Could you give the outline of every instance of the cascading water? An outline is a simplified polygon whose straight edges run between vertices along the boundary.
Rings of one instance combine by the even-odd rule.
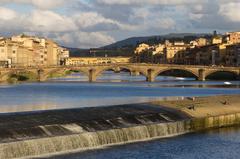
[[[51,125],[51,124],[43,126],[31,124],[34,127],[16,130],[16,129],[9,130],[8,135],[2,136],[0,144],[0,159],[16,158],[47,155],[62,152],[60,153],[78,150],[94,149],[98,147],[114,145],[153,139],[158,138],[168,137],[205,129],[240,124],[240,114],[225,115],[216,117],[212,117],[196,119],[185,118],[174,118],[171,114],[161,112],[149,111],[149,109],[145,115],[146,110],[137,110],[134,114],[131,114],[129,108],[124,116],[123,112],[121,117],[112,115],[111,118],[92,119],[91,121],[76,121],[69,123]],[[61,120],[56,118],[53,120]]]
[[[15,158],[20,157],[41,155],[46,154],[58,152],[65,152],[70,150],[81,149],[87,149],[116,144],[122,144],[130,142],[134,142],[144,140],[148,140],[154,138],[166,137],[186,133],[184,122],[175,122],[171,123],[166,123],[146,125],[118,129],[114,129],[102,131],[90,132],[86,132],[78,134],[52,137],[21,141],[0,144],[0,158]]]

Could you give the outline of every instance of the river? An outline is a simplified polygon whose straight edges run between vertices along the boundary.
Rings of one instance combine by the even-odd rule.
[[[163,100],[177,97],[180,98],[186,96],[204,96],[226,94],[240,94],[240,81],[214,81],[200,82],[190,78],[162,77],[158,77],[156,82],[152,83],[145,82],[144,76],[129,76],[129,74],[124,72],[123,73],[115,74],[111,72],[107,72],[99,78],[97,83],[88,83],[86,77],[76,74],[71,75],[64,78],[54,79],[44,83],[28,83],[12,85],[0,85],[0,112],[3,113],[12,112],[33,111],[51,109],[76,108],[82,107],[99,106],[114,105],[134,103],[141,103],[156,100]]]
[[[131,144],[118,146],[108,147],[110,148],[101,149],[79,153],[75,153],[67,155],[57,156],[49,158],[52,159],[239,159],[240,141],[240,127],[233,127],[229,128],[223,128],[215,130],[200,132],[169,138],[152,141]]]
[[[52,79],[47,82],[41,83],[27,83],[12,85],[0,85],[0,112],[4,113],[28,111],[35,111],[51,109],[63,109],[98,106],[115,105],[133,103],[142,103],[157,100],[165,100],[173,98],[180,98],[188,96],[204,96],[228,94],[240,94],[240,81],[210,81],[200,82],[190,78],[164,77],[158,77],[156,82],[152,83],[145,82],[144,76],[130,76],[127,72],[122,72],[118,74],[111,72],[105,72],[96,83],[87,83],[87,78],[78,73],[70,75],[64,78]],[[239,158],[238,154],[240,147],[240,128],[229,128],[225,129],[221,129],[208,132],[202,132],[171,138],[126,145],[92,151],[76,154],[72,154],[65,156],[59,156],[53,158],[68,158],[72,159],[89,158],[97,158],[101,159],[110,158],[137,158],[141,159],[150,158],[182,158],[186,159],[191,158]]]

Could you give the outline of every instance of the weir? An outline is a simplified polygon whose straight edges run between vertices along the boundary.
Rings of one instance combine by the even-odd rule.
[[[1,129],[0,158],[14,158],[34,156],[47,155],[52,153],[73,151],[74,150],[79,150],[92,149],[101,146],[106,146],[153,139],[179,135],[186,133],[207,129],[240,124],[240,114],[222,115],[223,116],[193,119],[180,112],[165,108],[157,107],[153,105],[147,107],[146,105],[127,105],[123,106],[98,108],[87,108],[75,110],[49,111],[38,113],[1,115],[0,119],[1,123],[0,128]]]

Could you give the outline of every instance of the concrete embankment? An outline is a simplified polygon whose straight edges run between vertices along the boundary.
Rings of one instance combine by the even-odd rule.
[[[153,102],[153,104],[163,106],[177,110],[178,110],[185,113],[194,118],[202,118],[212,116],[216,116],[230,114],[240,113],[240,95],[220,95],[222,96],[202,97],[190,98],[186,98],[181,100],[165,101],[159,101]]]
[[[184,109],[190,109],[188,105],[204,98],[198,98],[195,100],[187,99],[182,101],[178,101],[178,103],[188,102],[184,105],[174,107],[172,104],[176,101],[165,102],[163,106],[158,106],[164,103],[130,105],[96,108],[88,108],[72,110],[65,110],[38,112],[19,114],[10,114],[0,115],[0,158],[16,158],[33,156],[48,155],[48,154],[78,150],[92,149],[102,146],[106,146],[153,139],[178,135],[191,132],[213,128],[236,125],[240,124],[240,113],[236,112],[231,112],[231,114],[225,113],[214,116],[208,116],[194,117],[195,111],[199,111],[201,107],[206,107],[208,106],[195,106],[194,110],[184,111]],[[233,98],[227,100],[226,104],[224,100],[222,105],[233,103]],[[240,97],[235,96],[234,99],[239,98]],[[222,97],[220,99],[226,98],[227,96]]]

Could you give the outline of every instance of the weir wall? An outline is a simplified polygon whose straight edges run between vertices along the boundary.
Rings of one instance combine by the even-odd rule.
[[[235,114],[230,114],[217,116],[213,117],[197,118],[187,119],[179,121],[141,125],[122,128],[113,129],[91,132],[85,132],[77,133],[70,135],[57,136],[53,137],[49,137],[34,139],[23,140],[11,142],[0,143],[0,158],[8,159],[9,158],[16,158],[47,155],[56,153],[60,153],[74,151],[79,150],[93,149],[98,147],[114,145],[140,141],[149,140],[158,138],[162,138],[184,134],[192,132],[200,131],[214,128],[218,128],[237,125],[240,125],[240,112]],[[71,129],[72,131],[81,129],[80,125],[72,125]]]

